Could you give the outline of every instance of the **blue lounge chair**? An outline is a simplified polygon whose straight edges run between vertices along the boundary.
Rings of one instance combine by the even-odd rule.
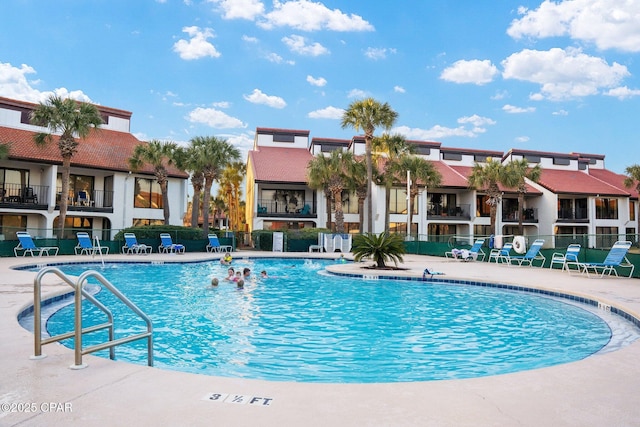
[[[554,252],[550,261],[550,269],[552,269],[555,264],[562,264],[562,270],[570,271],[570,265],[575,265],[577,270],[579,270],[578,263],[578,258],[581,248],[581,244],[570,244],[567,248],[565,253]]]
[[[536,239],[530,247],[525,255],[517,256],[509,256],[506,260],[510,266],[515,265],[521,266],[525,265],[532,266],[534,261],[541,261],[541,265],[538,267],[543,267],[546,260],[546,258],[539,252],[544,243],[544,239]]]
[[[78,243],[74,249],[75,255],[83,255],[108,254],[109,250],[109,247],[97,245],[98,246],[94,246],[90,237],[87,232],[78,232],[77,235]]]
[[[305,204],[302,209],[301,209],[299,213],[302,215],[310,215],[311,213],[311,209],[309,205],[307,204]]]
[[[185,253],[185,246],[181,244],[173,244],[171,236],[169,233],[161,233],[160,235],[161,243],[158,248],[158,253],[176,253],[181,254]]]
[[[589,277],[589,273],[591,270],[596,274],[600,273],[601,279],[606,274],[610,276],[612,273],[618,276],[618,272],[616,271],[616,267],[626,268],[630,268],[629,279],[632,275],[635,267],[626,257],[632,243],[628,241],[616,241],[604,261],[599,263],[578,263],[579,269]]]
[[[465,261],[476,260],[479,256],[481,261],[483,261],[486,255],[482,248],[484,244],[485,240],[483,239],[477,239],[472,247],[468,250],[452,249],[454,250],[445,253],[445,258],[452,258],[461,260]]]
[[[505,243],[501,249],[496,248],[491,250],[489,255],[488,262],[492,262],[492,260],[498,263],[507,262],[508,258],[510,257],[510,253],[512,248],[512,243]]]
[[[226,245],[220,245],[219,239],[218,238],[216,234],[209,234],[208,237],[209,243],[206,247],[207,252],[232,252],[233,249],[232,246]]]
[[[18,231],[16,234],[19,240],[19,244],[14,248],[14,254],[17,258],[18,252],[22,251],[22,256],[26,256],[28,254],[32,256],[36,255],[41,256],[45,255],[50,257],[52,251],[54,256],[58,255],[59,247],[40,247],[36,246],[31,236],[28,232]]]
[[[124,236],[125,240],[125,244],[122,248],[122,254],[148,254],[152,252],[152,247],[145,244],[139,244],[136,237],[134,233],[125,233]]]

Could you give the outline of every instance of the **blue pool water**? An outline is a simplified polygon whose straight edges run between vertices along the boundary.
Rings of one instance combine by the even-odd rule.
[[[90,268],[100,272],[152,318],[154,329],[155,367],[220,376],[284,381],[352,383],[418,381],[485,376],[543,367],[582,359],[601,349],[610,339],[611,331],[606,323],[596,315],[570,304],[539,296],[476,286],[448,285],[415,281],[369,280],[331,276],[324,273],[324,267],[333,261],[292,259],[256,259],[234,260],[235,268],[250,267],[253,273],[242,290],[223,280],[216,289],[208,285],[212,277],[225,278],[227,268],[216,262],[154,265],[119,264],[69,265],[60,267],[65,273],[77,275]],[[124,307],[115,302],[107,290],[97,294],[110,308],[122,307],[116,314],[116,337],[143,330],[144,324]],[[47,322],[48,332],[56,334],[72,330],[74,308],[70,305],[57,311]],[[115,348],[117,359],[146,364],[145,340]],[[104,322],[104,316],[85,302],[85,325]],[[106,332],[85,335],[85,345],[105,341]],[[271,277],[261,280],[259,271],[266,269]]]

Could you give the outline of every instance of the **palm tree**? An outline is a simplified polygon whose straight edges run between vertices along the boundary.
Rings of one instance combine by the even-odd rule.
[[[347,165],[347,189],[355,194],[358,200],[359,226],[359,233],[363,233],[364,221],[364,201],[366,200],[367,188],[368,183],[367,178],[366,165],[361,161],[355,160]]]
[[[397,267],[398,262],[403,262],[403,256],[406,252],[402,237],[397,234],[390,234],[385,232],[378,235],[369,233],[356,235],[353,240],[352,249],[355,261],[359,262],[364,258],[370,258],[376,263],[376,267],[382,269],[386,268],[386,261],[393,261]]]
[[[344,216],[342,204],[342,193],[344,189],[348,187],[348,175],[349,165],[354,162],[353,156],[351,152],[335,150],[323,160],[319,160],[326,169],[326,183],[327,189],[334,201],[333,206],[335,214],[335,224],[337,233],[344,233]],[[325,157],[321,152],[317,157]]]
[[[413,214],[413,207],[416,206],[416,198],[421,191],[426,188],[439,186],[442,178],[440,174],[435,168],[432,163],[420,157],[413,155],[405,154],[392,164],[390,168],[391,174],[396,177],[397,181],[406,186],[407,184],[407,170],[410,174],[409,195],[411,202],[411,209],[409,209],[409,224],[412,224]],[[410,228],[407,232],[408,237],[411,232]]]
[[[367,194],[368,233],[372,233],[373,215],[372,190],[373,181],[372,150],[372,142],[376,127],[382,126],[386,129],[391,128],[397,119],[398,114],[386,103],[382,104],[372,98],[366,98],[366,99],[354,101],[343,114],[341,122],[341,128],[351,127],[358,131],[363,130],[364,132],[367,174],[368,183]]]
[[[133,171],[138,171],[146,164],[152,165],[155,178],[161,188],[164,220],[164,224],[169,226],[170,220],[170,214],[168,194],[168,175],[167,166],[174,164],[174,158],[177,145],[173,142],[165,142],[157,140],[153,140],[146,143],[141,143],[135,146],[132,156],[128,159],[129,165]]]
[[[415,150],[413,145],[408,145],[403,135],[397,134],[392,134],[385,133],[380,137],[373,138],[372,147],[374,152],[385,157],[384,164],[384,170],[381,177],[385,188],[385,222],[384,226],[385,231],[389,232],[390,212],[390,194],[394,181],[393,174],[388,172],[403,154],[413,154]]]
[[[230,222],[230,228],[234,230],[241,230],[242,218],[240,197],[241,199],[241,185],[246,174],[246,165],[241,162],[235,162],[228,164],[222,173],[220,180],[220,186],[228,208],[228,215]]]
[[[205,234],[209,232],[209,218],[211,195],[211,191],[214,181],[219,179],[222,171],[229,163],[240,160],[240,154],[239,150],[229,143],[226,139],[214,137],[202,137],[198,136],[190,140],[191,145],[197,152],[198,158],[202,161],[197,165],[204,175],[203,202],[203,231]]]
[[[332,196],[329,190],[329,183],[331,176],[330,161],[328,157],[321,153],[312,158],[307,167],[307,177],[309,188],[316,190],[322,190],[325,196],[327,217],[325,229],[331,229]]]
[[[103,122],[100,112],[95,105],[78,102],[72,99],[51,95],[45,103],[41,103],[32,111],[30,120],[32,124],[48,128],[49,132],[39,132],[34,135],[35,144],[42,147],[53,140],[52,134],[59,133],[58,146],[62,159],[61,178],[62,184],[61,197],[59,205],[59,237],[63,236],[67,213],[71,160],[77,151],[79,143],[76,136],[81,140],[87,137],[92,130],[98,128]]]
[[[504,184],[506,180],[505,173],[505,166],[499,161],[488,157],[485,164],[475,163],[473,167],[472,172],[468,179],[470,187],[477,190],[481,189],[485,189],[488,197],[487,203],[490,207],[490,227],[493,234],[497,234],[495,229],[496,227],[496,220],[497,206],[500,202],[502,194],[499,185]]]
[[[624,181],[624,185],[628,188],[631,188],[635,186],[636,191],[640,192],[640,165],[636,164],[630,166],[625,169],[626,177]]]
[[[523,235],[523,221],[524,199],[527,191],[526,186],[526,178],[536,183],[539,181],[542,170],[540,165],[536,164],[533,168],[529,168],[529,163],[525,158],[512,161],[506,165],[505,182],[506,186],[511,188],[516,187],[518,194],[518,221],[519,235]]]

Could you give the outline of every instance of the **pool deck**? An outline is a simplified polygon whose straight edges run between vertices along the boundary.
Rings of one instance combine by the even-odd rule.
[[[309,384],[225,378],[167,371],[84,355],[85,369],[73,370],[69,368],[74,362],[73,351],[55,343],[43,347],[46,358],[32,361],[33,335],[18,324],[16,315],[33,303],[33,273],[11,270],[11,266],[50,261],[86,261],[88,257],[61,256],[53,258],[0,258],[0,369],[0,426],[212,426],[440,426],[640,426],[640,340],[613,352],[595,355],[581,361],[535,370],[475,379],[383,384]],[[503,266],[477,262],[463,262],[434,257],[407,255],[403,266],[408,270],[391,274],[421,276],[425,267],[445,273],[443,277],[535,287],[590,297],[640,317],[640,281],[636,279],[611,278],[599,279],[536,268]],[[109,255],[108,260],[176,261],[214,258],[210,253],[181,255],[154,254],[147,256]],[[52,275],[46,275],[43,295],[53,295],[69,288]],[[234,256],[322,256],[326,254],[243,252]],[[353,274],[373,274],[358,264],[339,264],[334,267]]]

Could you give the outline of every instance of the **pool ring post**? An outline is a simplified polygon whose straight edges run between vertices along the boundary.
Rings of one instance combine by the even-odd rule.
[[[526,244],[524,236],[515,236],[513,240],[513,248],[515,252],[519,254],[523,254],[526,250]]]

